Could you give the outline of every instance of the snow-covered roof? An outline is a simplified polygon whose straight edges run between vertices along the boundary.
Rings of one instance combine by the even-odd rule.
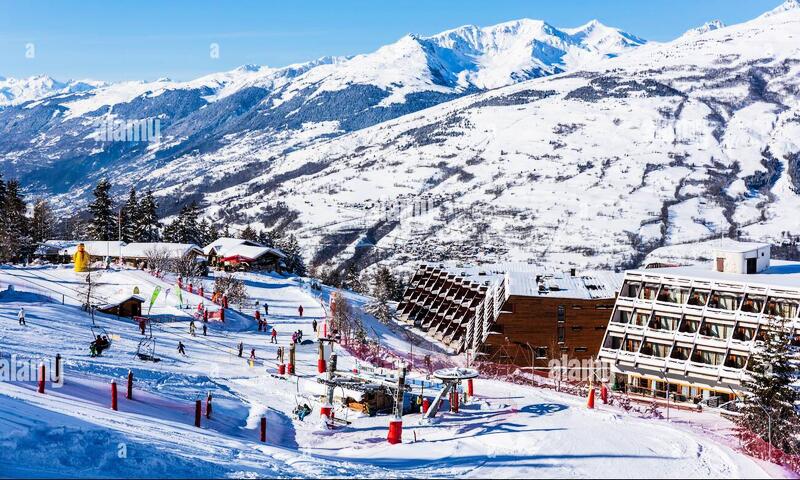
[[[286,258],[286,255],[280,250],[262,245],[254,241],[227,237],[221,237],[205,247],[202,251],[207,255],[213,253],[222,257],[228,257],[239,256],[254,260],[268,253],[275,255],[281,258]]]
[[[800,288],[800,262],[793,261],[771,260],[770,266],[761,272],[752,274],[721,272],[714,270],[711,265],[697,265],[657,268],[632,270],[628,273],[643,275],[655,275],[677,277],[693,280],[710,281],[717,281],[767,287]]]
[[[624,275],[613,271],[576,271],[574,276],[569,272],[564,272],[523,263],[504,263],[475,267],[460,267],[456,265],[443,265],[445,270],[459,277],[481,284],[492,285],[508,279],[508,295],[533,296],[582,299],[614,298],[621,287]]]
[[[202,254],[203,250],[197,244],[160,242],[135,242],[128,244],[118,241],[91,241],[69,240],[46,240],[37,248],[36,254],[56,253],[60,255],[74,255],[79,244],[83,243],[87,252],[92,256],[102,257],[107,256],[129,258],[146,258],[149,252],[156,250],[166,251],[170,256],[177,257],[183,256],[191,252]]]
[[[770,244],[757,242],[742,242],[724,238],[711,243],[716,251],[722,251],[729,252],[744,253],[770,247]]]
[[[132,295],[119,296],[108,300],[108,304],[100,305],[98,307],[99,310],[105,310],[120,306],[122,304],[130,300],[135,300],[144,303],[145,299],[142,297],[136,294]]]

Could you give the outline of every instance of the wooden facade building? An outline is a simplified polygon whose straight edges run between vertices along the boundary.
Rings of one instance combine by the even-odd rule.
[[[477,360],[541,367],[546,366],[550,359],[566,357],[580,360],[596,357],[612,312],[615,298],[623,276],[614,272],[568,273],[547,271],[528,265],[503,264],[477,268],[437,265],[420,265],[397,309],[400,319],[419,328],[457,352],[470,352]]]

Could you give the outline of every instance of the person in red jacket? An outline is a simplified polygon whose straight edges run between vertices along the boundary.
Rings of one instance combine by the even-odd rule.
[[[273,343],[277,344],[277,331],[274,326],[272,329],[271,335],[271,339],[270,343]]]
[[[301,304],[298,308],[299,316],[303,317],[303,307]]]

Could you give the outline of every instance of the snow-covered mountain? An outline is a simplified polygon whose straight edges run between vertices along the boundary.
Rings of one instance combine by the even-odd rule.
[[[58,94],[82,92],[88,91],[99,87],[105,85],[105,83],[91,80],[87,80],[60,82],[50,77],[41,75],[18,79],[12,78],[0,77],[0,107],[18,104]]]
[[[701,35],[708,32],[719,29],[724,28],[725,24],[719,20],[713,20],[705,23],[701,26],[691,29],[684,34],[687,35]]]
[[[368,262],[387,257],[398,262],[447,259],[538,262],[557,266],[621,266],[636,263],[652,248],[733,233],[766,239],[800,231],[796,215],[800,185],[800,8],[791,0],[781,7],[747,23],[682,36],[673,42],[644,45],[635,37],[593,22],[575,29],[557,29],[539,21],[525,20],[485,28],[463,27],[429,37],[408,36],[369,55],[326,59],[282,69],[248,67],[187,82],[122,83],[83,93],[57,95],[0,110],[0,154],[5,175],[19,175],[32,191],[55,192],[62,206],[72,205],[100,176],[112,176],[121,190],[130,185],[155,188],[169,210],[178,206],[172,199],[198,199],[212,218],[241,225],[248,221],[274,225],[294,222],[310,260],[337,263],[354,256]],[[97,120],[159,117],[163,139],[157,144],[96,141]]]
[[[213,211],[243,211],[268,222],[280,214],[302,225],[303,240],[319,261],[364,257],[365,262],[386,258],[405,263],[451,259],[531,261],[554,266],[604,267],[637,264],[652,248],[740,233],[743,237],[779,241],[800,232],[800,69],[800,8],[790,8],[743,24],[682,37],[670,43],[645,45],[626,55],[567,74],[537,79],[456,100],[321,143],[316,143],[281,156],[262,176],[208,196]]]
[[[538,20],[521,20],[484,28],[466,26],[429,37],[409,35],[370,54],[349,57],[329,57],[281,68],[247,66],[181,83],[163,79],[151,82],[120,82],[82,91],[53,82],[50,89],[15,87],[13,98],[0,112],[0,171],[7,176],[19,176],[32,192],[81,194],[100,177],[113,175],[121,187],[151,177],[160,187],[175,186],[193,191],[186,181],[203,180],[199,185],[211,191],[252,178],[267,169],[271,160],[304,145],[354,131],[470,93],[576,68],[631,50],[644,42],[637,37],[594,22],[575,29],[560,30]],[[115,121],[151,119],[159,119],[162,140],[159,144],[98,142],[100,126]],[[175,172],[183,162],[209,154],[215,159],[190,172]],[[162,167],[171,173],[166,179],[149,175]]]

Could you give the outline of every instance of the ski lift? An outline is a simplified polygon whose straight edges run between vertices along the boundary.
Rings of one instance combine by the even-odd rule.
[[[161,360],[155,356],[155,338],[151,336],[141,340],[137,346],[136,357],[143,361],[158,362]]]
[[[149,329],[149,335],[140,341],[137,346],[136,357],[143,361],[158,362],[161,360],[155,354],[155,347],[156,343],[155,338],[152,333],[152,325],[150,320],[148,320],[147,325]]]
[[[102,325],[98,325],[95,321],[94,312],[95,309],[93,305],[90,309],[92,321],[92,325],[90,327],[92,334],[92,343],[96,342],[99,340],[104,339],[108,344],[98,350],[98,355],[102,353],[102,351],[106,350],[112,347],[113,343],[113,337],[108,332]]]

